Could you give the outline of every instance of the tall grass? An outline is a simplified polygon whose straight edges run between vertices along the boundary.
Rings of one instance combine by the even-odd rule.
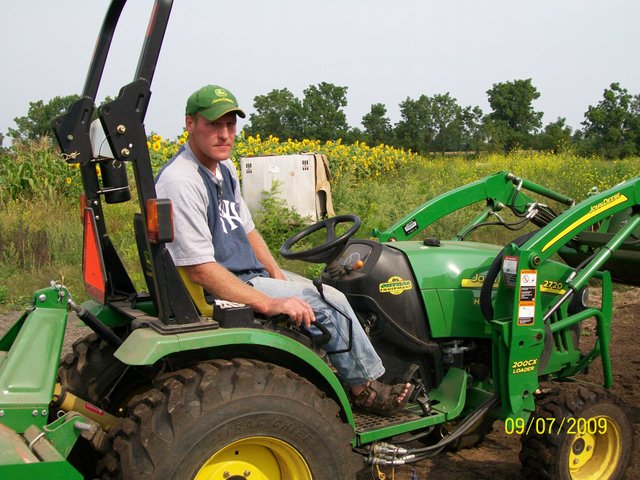
[[[332,183],[332,192],[336,213],[357,213],[363,220],[362,232],[369,232],[374,228],[385,229],[426,201],[440,194],[475,181],[499,171],[506,171],[564,194],[578,201],[584,200],[591,189],[605,190],[640,173],[640,157],[618,161],[606,161],[596,158],[587,159],[567,154],[556,155],[526,152],[509,155],[484,155],[472,158],[460,157],[436,157],[424,158],[400,168],[396,172],[379,178],[362,180],[348,174],[340,177]],[[449,217],[430,228],[429,234],[441,238],[449,238],[462,228],[471,216],[469,211],[466,216],[462,214]],[[504,234],[509,237],[507,232],[485,230],[482,241],[503,243]]]
[[[370,162],[375,159],[370,150],[350,146],[348,152],[340,150],[339,158],[332,161],[332,170],[337,161],[343,167],[331,183],[335,213],[355,213],[363,219],[363,225],[358,235],[367,237],[373,228],[385,229],[428,199],[498,171],[508,171],[579,200],[584,199],[591,188],[605,189],[634,176],[640,171],[640,158],[634,158],[621,161],[605,161],[595,158],[585,159],[568,154],[554,155],[528,152],[509,155],[485,155],[473,158],[459,157],[418,157],[411,153],[404,162],[402,152],[393,151],[393,162],[386,162],[384,172],[369,163],[370,175],[351,165],[358,164],[361,154]],[[48,142],[25,144],[10,151],[0,152],[0,309],[21,308],[29,301],[32,291],[48,284],[49,280],[62,280],[80,301],[84,298],[81,276],[82,231],[77,195],[80,190],[79,174],[61,160]],[[133,214],[139,210],[135,200],[123,204],[105,205],[105,216],[112,241],[128,269],[137,288],[144,289],[132,227]],[[255,215],[256,222],[273,252],[277,252],[284,238],[298,230],[297,221],[287,221],[290,229],[282,228],[282,218],[296,219],[294,214],[268,196],[261,211]],[[448,239],[466,223],[462,217],[455,216],[430,228],[429,234]],[[317,272],[317,268],[296,262],[285,266],[303,273]],[[497,231],[490,231],[483,241],[503,243],[502,235]],[[382,149],[374,154],[383,155]]]
[[[42,198],[36,199],[14,199],[2,205],[0,216],[0,284],[5,295],[0,296],[0,304],[20,305],[29,300],[32,290],[47,285],[51,279],[62,280],[76,291],[81,292],[81,283],[78,273],[81,260],[82,230],[79,218],[79,207],[70,203],[67,199],[55,201]]]

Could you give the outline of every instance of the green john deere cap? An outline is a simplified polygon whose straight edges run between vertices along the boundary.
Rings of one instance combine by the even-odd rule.
[[[208,85],[201,88],[195,92],[188,98],[186,106],[186,115],[193,115],[198,113],[210,121],[214,121],[226,114],[230,112],[235,112],[242,118],[246,117],[245,113],[239,108],[235,96],[229,91],[223,87],[215,85]]]

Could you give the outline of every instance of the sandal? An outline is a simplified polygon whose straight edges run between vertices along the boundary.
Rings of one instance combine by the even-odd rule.
[[[404,408],[414,390],[414,386],[412,383],[402,402],[398,403],[397,398],[401,395],[407,384],[402,384],[390,385],[381,383],[376,380],[372,380],[366,388],[357,396],[351,395],[352,404],[358,410],[362,412],[386,416],[391,415],[400,409]]]

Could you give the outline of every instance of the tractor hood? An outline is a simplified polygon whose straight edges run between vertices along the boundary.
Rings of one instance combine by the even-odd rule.
[[[437,246],[428,246],[416,241],[386,243],[388,246],[404,253],[410,264],[417,284],[421,290],[428,289],[437,289],[480,288],[484,279],[484,275],[488,269],[491,263],[501,250],[499,246],[481,243],[453,241],[443,241]]]
[[[379,242],[353,238],[337,261],[349,270],[348,275],[333,279],[327,271],[323,275],[323,280],[343,292],[360,318],[366,323],[386,322],[393,325],[409,337],[425,342],[439,338],[490,338],[491,330],[480,311],[480,290],[486,274],[495,257],[500,253],[501,247],[489,244],[463,241],[422,242],[418,241]],[[554,262],[547,262],[540,270],[542,301],[546,303],[554,296],[564,293],[561,286],[569,273],[567,266]]]

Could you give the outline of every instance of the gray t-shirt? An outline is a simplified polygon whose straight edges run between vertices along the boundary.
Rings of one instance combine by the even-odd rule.
[[[157,180],[156,187],[157,198],[170,198],[172,203],[174,231],[174,241],[166,244],[175,264],[179,266],[194,265],[216,261],[212,235],[208,222],[209,196],[199,170],[204,170],[216,185],[221,185],[222,175],[216,176],[198,161],[188,144],[185,144],[183,150],[169,163],[163,168]],[[227,166],[237,187],[234,192],[237,208],[221,211],[224,228],[234,229],[241,226],[247,234],[254,230],[255,226],[248,209],[240,193],[237,171],[229,159],[220,163]]]

